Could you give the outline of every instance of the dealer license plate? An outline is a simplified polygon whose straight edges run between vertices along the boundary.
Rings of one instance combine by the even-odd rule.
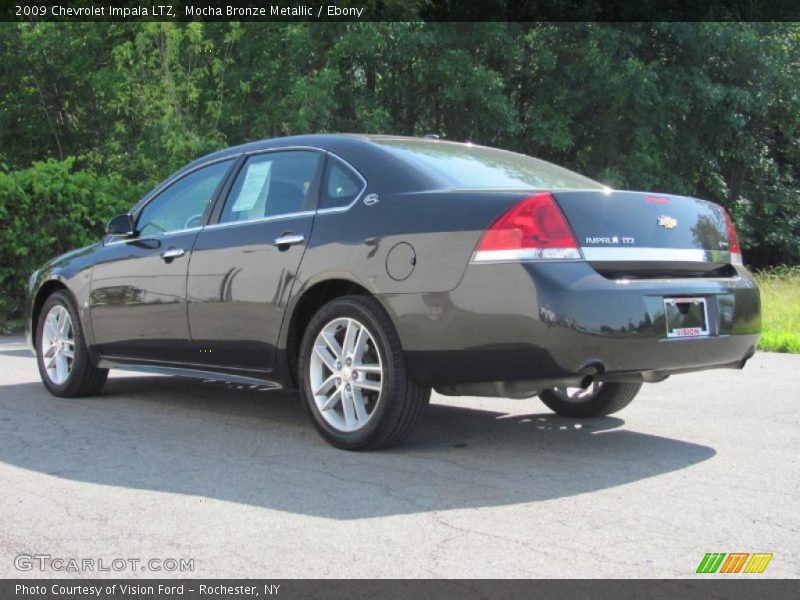
[[[673,338],[700,337],[709,335],[708,311],[706,298],[698,297],[690,297],[688,298],[665,298],[664,303],[666,320],[667,338]]]

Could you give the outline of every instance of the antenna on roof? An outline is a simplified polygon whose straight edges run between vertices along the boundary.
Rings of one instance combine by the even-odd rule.
[[[440,138],[439,134],[429,133],[423,136],[424,140],[425,139],[439,140]]]

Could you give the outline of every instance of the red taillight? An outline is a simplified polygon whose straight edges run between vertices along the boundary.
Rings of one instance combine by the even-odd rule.
[[[737,234],[732,220],[727,211],[724,211],[727,227],[728,249],[731,254],[731,262],[737,264],[742,264],[742,260],[741,249]]]
[[[540,259],[581,259],[576,241],[564,216],[550,193],[539,193],[522,200],[497,219],[484,234],[478,246],[475,256],[476,261]]]

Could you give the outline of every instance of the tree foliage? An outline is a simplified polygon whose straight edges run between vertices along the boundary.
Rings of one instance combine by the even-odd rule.
[[[148,23],[0,23],[0,162],[5,165],[4,181],[45,175],[57,160],[75,185],[91,185],[80,177],[84,171],[92,182],[107,181],[119,196],[115,202],[96,201],[76,191],[69,198],[97,210],[123,204],[192,158],[220,147],[266,137],[324,131],[360,131],[417,135],[434,132],[448,138],[504,147],[549,159],[617,187],[690,194],[719,202],[732,212],[740,230],[748,262],[759,266],[800,262],[800,28],[797,23],[649,23],[633,24],[471,23]],[[7,232],[30,210],[48,212],[37,203],[52,202],[52,194],[35,192],[30,182],[25,202],[6,196],[0,214],[3,271],[19,248],[5,243],[24,234]],[[104,211],[91,217],[96,227],[111,214]],[[19,276],[32,265],[19,263]]]

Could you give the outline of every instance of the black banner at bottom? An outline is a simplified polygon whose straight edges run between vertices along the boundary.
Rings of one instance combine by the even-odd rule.
[[[188,600],[234,598],[292,600],[296,599],[353,600],[389,598],[403,600],[468,600],[511,599],[562,600],[570,598],[584,598],[618,600],[645,598],[649,600],[694,598],[738,600],[798,598],[798,580],[783,580],[724,578],[698,579],[678,580],[387,580],[270,580],[266,579],[216,580],[124,580],[120,579],[72,580],[0,580],[0,598],[22,600],[86,600],[174,599]]]

